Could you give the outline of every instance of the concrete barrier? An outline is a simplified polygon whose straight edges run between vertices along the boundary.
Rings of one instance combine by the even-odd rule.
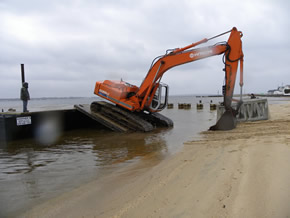
[[[266,120],[269,118],[269,114],[268,103],[267,99],[248,99],[243,101],[243,103],[240,108],[239,112],[237,116],[237,121],[241,122],[250,121]],[[224,112],[225,111],[224,106],[220,105],[219,105],[217,109],[217,120],[219,120],[219,119]],[[233,103],[233,108],[237,107],[237,103]]]

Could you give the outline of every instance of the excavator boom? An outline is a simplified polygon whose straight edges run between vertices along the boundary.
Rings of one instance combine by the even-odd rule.
[[[146,100],[151,93],[152,89],[158,82],[162,77],[165,72],[174,67],[187,63],[195,61],[212,56],[221,54],[225,52],[227,48],[226,42],[225,44],[218,44],[218,45],[183,51],[177,52],[179,53],[173,52],[168,54],[159,59],[155,63],[150,69],[148,73],[140,87],[140,88],[136,94],[139,98],[140,96],[143,100],[141,106],[142,111],[146,105],[152,102],[146,102]]]

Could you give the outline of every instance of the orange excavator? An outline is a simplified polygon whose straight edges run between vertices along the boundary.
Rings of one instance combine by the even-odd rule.
[[[168,100],[168,85],[161,83],[162,76],[170,69],[177,66],[216,55],[225,54],[223,59],[225,66],[225,84],[223,87],[224,102],[225,112],[216,124],[209,129],[214,130],[227,130],[235,128],[236,124],[235,119],[238,108],[233,110],[232,105],[233,96],[238,66],[240,62],[240,84],[242,92],[243,80],[243,58],[242,43],[241,39],[243,34],[234,27],[231,30],[208,39],[206,38],[182,48],[167,50],[165,54],[154,59],[145,78],[140,87],[135,86],[123,81],[115,81],[107,80],[96,83],[94,91],[95,94],[115,104],[115,105],[103,102],[92,102],[91,109],[95,111],[100,111],[108,116],[111,116],[118,111],[118,116],[114,118],[115,120],[124,119],[120,116],[125,116],[124,120],[128,119],[133,113],[135,117],[131,119],[136,120],[136,116],[141,118],[141,122],[150,120],[150,116],[157,114],[166,107]],[[231,33],[227,42],[218,43],[211,46],[197,48],[193,48],[210,40],[218,37],[227,33]],[[173,125],[170,120],[158,115],[158,119],[166,120],[168,126]]]

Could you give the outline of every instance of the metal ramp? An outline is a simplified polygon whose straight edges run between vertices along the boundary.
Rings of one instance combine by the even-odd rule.
[[[108,118],[100,113],[101,112],[92,111],[90,105],[86,104],[80,104],[78,105],[74,105],[75,108],[80,112],[88,116],[93,119],[110,129],[117,132],[125,132],[129,131],[129,129],[119,124],[113,120]]]

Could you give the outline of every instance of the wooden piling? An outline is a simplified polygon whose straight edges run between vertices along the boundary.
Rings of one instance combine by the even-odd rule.
[[[22,83],[21,86],[25,81],[25,77],[24,64],[21,64],[21,79]]]
[[[174,104],[172,103],[168,103],[167,108],[168,109],[173,109],[174,108]]]
[[[215,104],[210,104],[210,110],[216,110],[217,109],[217,105]]]
[[[189,103],[178,103],[178,109],[191,109],[191,104]]]

